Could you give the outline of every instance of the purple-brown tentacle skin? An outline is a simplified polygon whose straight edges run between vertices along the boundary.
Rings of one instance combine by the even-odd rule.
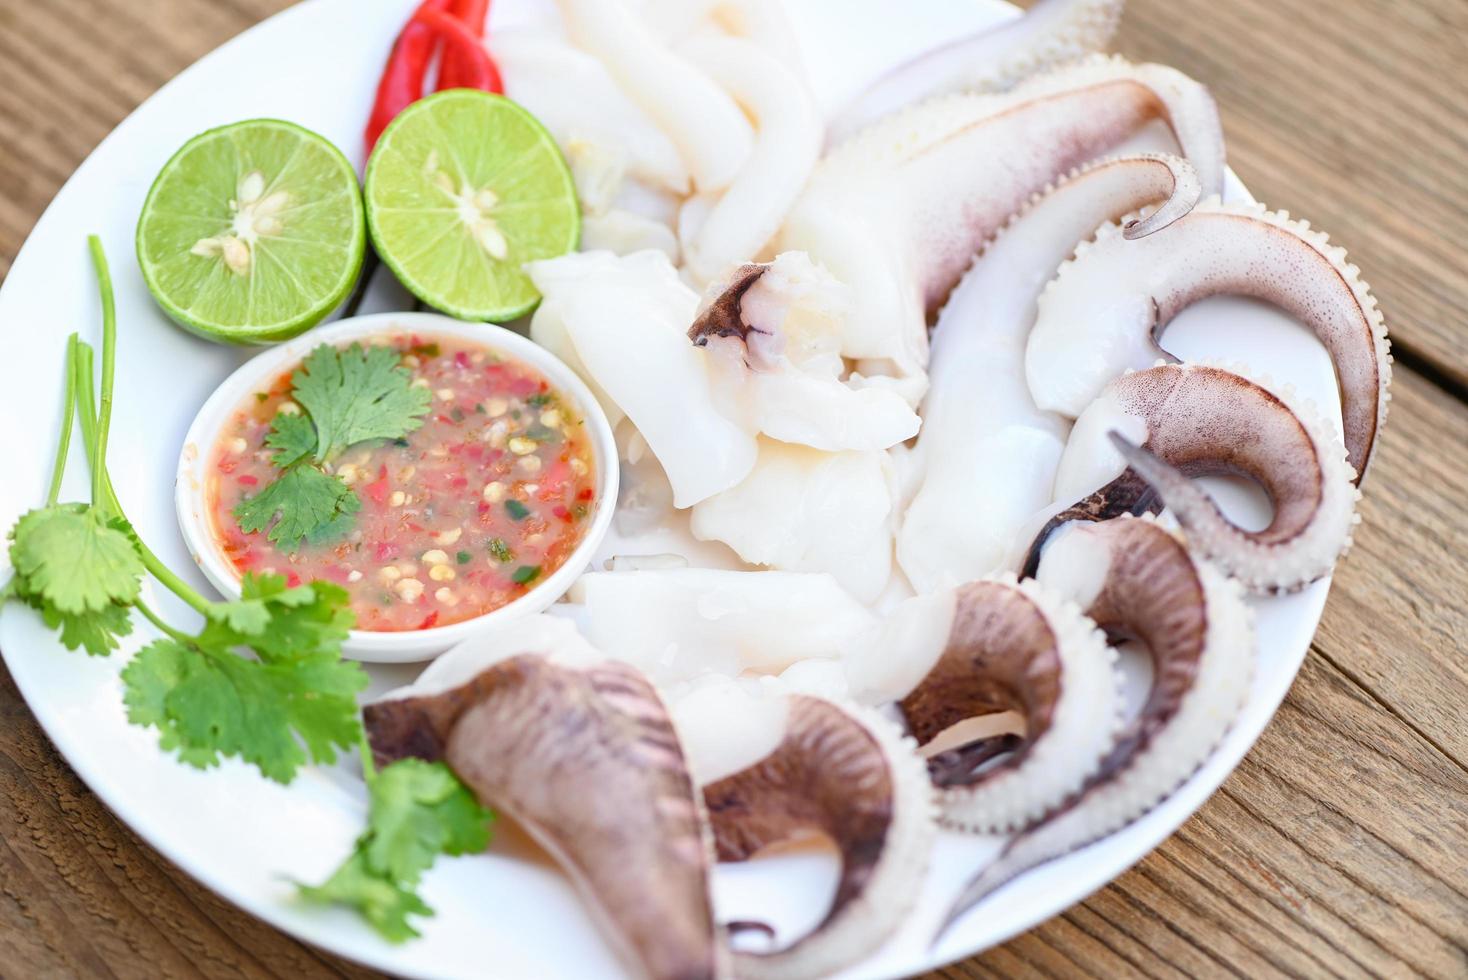
[[[1075,416],[1110,378],[1128,368],[1141,369],[1165,354],[1156,339],[1176,315],[1195,302],[1216,295],[1241,295],[1273,303],[1311,328],[1332,359],[1341,398],[1345,446],[1358,484],[1369,464],[1387,410],[1391,365],[1386,329],[1372,294],[1342,250],[1305,222],[1257,206],[1210,201],[1145,241],[1125,241],[1106,231],[1062,269],[1043,294],[1027,351],[1026,375],[1039,407]]]
[[[1055,474],[1069,427],[1063,418],[1035,407],[1024,381],[1024,343],[1035,317],[1036,300],[1046,280],[1098,226],[1155,204],[1145,216],[1126,220],[1125,234],[1136,238],[1155,233],[1186,214],[1198,201],[1202,185],[1187,161],[1163,153],[1110,158],[1087,165],[1038,196],[989,243],[950,297],[933,330],[930,385],[922,407],[922,426],[915,449],[913,491],[897,536],[896,557],[917,592],[932,592],[947,584],[975,579],[1003,567],[1019,526],[1050,502]]]
[[[572,667],[534,654],[517,656],[491,666],[461,686],[434,695],[393,698],[368,705],[363,712],[374,754],[380,765],[408,756],[447,762],[481,801],[516,820],[564,865],[619,946],[651,976],[696,980],[718,976],[720,951],[708,887],[710,862],[695,789],[666,709],[647,680],[632,666],[612,661]]]
[[[843,356],[889,362],[900,373],[921,373],[926,362],[926,315],[936,312],[970,264],[979,248],[1036,194],[1074,168],[1109,152],[1153,120],[1170,124],[1184,157],[1197,169],[1205,195],[1222,190],[1223,144],[1216,107],[1205,88],[1171,68],[1094,57],[1036,78],[1002,95],[957,95],[938,98],[887,117],[840,146],[817,169],[779,236],[777,251],[802,250],[854,290],[853,312],[843,324]]]
[[[838,112],[828,127],[828,142],[834,145],[881,117],[930,98],[955,92],[1001,91],[1037,73],[1104,49],[1114,35],[1122,12],[1123,0],[1037,0],[1021,17],[956,40],[926,52],[886,72]]]
[[[1068,525],[1051,541],[1039,570],[1040,581],[1083,603],[1086,611],[1114,640],[1139,640],[1153,661],[1152,687],[1135,717],[1124,725],[1118,740],[1080,790],[1008,843],[999,856],[972,880],[950,912],[944,927],[1019,873],[1070,852],[1119,829],[1154,807],[1195,771],[1215,747],[1242,706],[1252,679],[1254,651],[1252,616],[1236,583],[1190,554],[1183,541],[1149,519],[1122,518],[1103,522]]]
[[[780,951],[767,953],[735,952],[734,973],[740,977],[765,979],[826,976],[878,946],[910,906],[924,873],[934,834],[932,793],[910,741],[903,739],[892,724],[868,712],[858,713],[817,697],[791,695],[784,736],[774,750],[748,768],[704,786],[704,800],[719,860],[742,862],[768,846],[815,833],[830,839],[840,853],[841,869],[831,908],[812,931]]]
[[[689,339],[695,346],[704,347],[714,338],[733,338],[746,343],[750,332],[756,329],[748,324],[742,316],[742,303],[744,295],[764,274],[770,263],[745,263],[734,270],[726,286],[695,319],[688,332]]]
[[[927,745],[956,724],[973,718],[1013,711],[1023,717],[1026,731],[1010,755],[992,763],[999,746],[929,759],[930,776],[939,788],[945,824],[974,831],[1003,830],[1025,825],[1077,789],[1108,748],[1119,708],[1112,668],[1114,658],[1100,633],[1069,604],[1060,602],[1034,584],[998,579],[973,582],[957,590],[948,640],[920,682],[896,704],[918,745]],[[991,764],[974,772],[983,761]]]
[[[1258,593],[1296,590],[1327,574],[1350,544],[1358,496],[1343,447],[1317,417],[1242,376],[1216,366],[1162,365],[1115,379],[1078,419],[1057,478],[1057,499],[1081,499],[1052,518],[1029,549],[1023,572],[1033,575],[1044,540],[1051,531],[1070,520],[1099,520],[1169,508],[1188,533],[1190,546]],[[1230,522],[1191,477],[1223,474],[1248,476],[1266,492],[1274,508],[1270,524],[1258,531],[1245,530]],[[1084,486],[1102,486],[1082,497]]]

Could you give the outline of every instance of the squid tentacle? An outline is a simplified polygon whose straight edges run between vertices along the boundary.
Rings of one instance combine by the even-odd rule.
[[[921,377],[927,360],[926,316],[939,309],[977,251],[1037,191],[1080,164],[1107,153],[1154,119],[1166,122],[1199,175],[1204,194],[1220,192],[1223,178],[1223,141],[1215,105],[1206,88],[1172,68],[1096,56],[1033,79],[1002,95],[961,94],[937,98],[891,115],[840,146],[820,163],[777,239],[777,251],[805,251],[856,292],[853,312],[843,325],[842,356],[876,363],[899,377]]]
[[[1061,268],[1044,290],[1026,354],[1026,375],[1037,405],[1074,417],[1110,379],[1126,368],[1140,369],[1167,353],[1158,346],[1158,335],[1181,310],[1210,295],[1231,294],[1252,296],[1275,304],[1311,327],[1331,357],[1341,395],[1345,443],[1359,483],[1368,466],[1388,407],[1392,357],[1386,327],[1374,296],[1345,252],[1308,223],[1254,204],[1225,204],[1210,199],[1158,235],[1132,244],[1119,238],[1114,227],[1104,229]]]
[[[1019,873],[1069,853],[1125,826],[1157,805],[1204,762],[1237,716],[1252,681],[1255,652],[1253,618],[1239,585],[1208,563],[1189,555],[1184,542],[1147,517],[1068,526],[1049,544],[1040,567],[1040,580],[1084,604],[1088,613],[1113,635],[1138,638],[1145,644],[1154,664],[1152,687],[1144,704],[1082,790],[1008,843],[998,857],[971,880],[949,912],[943,929]]]
[[[931,384],[922,408],[923,419],[914,457],[917,477],[897,535],[897,559],[916,590],[925,591],[977,578],[1002,568],[1017,526],[1048,504],[1068,428],[1065,419],[1036,407],[1023,380],[1025,339],[1034,322],[1037,296],[1048,277],[1098,225],[1156,203],[1147,215],[1129,221],[1126,233],[1137,238],[1153,233],[1185,215],[1198,200],[1202,185],[1190,163],[1163,153],[1110,158],[1085,165],[1034,197],[979,254],[942,309],[932,340]],[[987,502],[981,509],[968,505],[977,495]]]
[[[989,713],[1016,711],[1025,716],[1026,730],[1020,750],[967,778],[940,788],[944,825],[977,832],[1011,830],[1036,819],[1077,790],[1100,765],[1119,724],[1120,700],[1114,665],[1116,656],[1099,631],[1076,607],[1035,583],[1007,576],[971,583],[956,591],[948,637],[925,676],[897,704],[919,745],[926,745],[959,721]]]
[[[813,830],[832,839],[841,855],[841,873],[831,908],[814,930],[778,952],[733,952],[734,975],[755,980],[785,980],[828,975],[868,954],[887,938],[917,900],[936,833],[934,795],[911,739],[874,711],[803,694],[789,695],[785,735],[771,752],[747,768],[704,786],[703,794],[719,859],[741,862],[765,847]]]
[[[1079,501],[1052,516],[1029,547],[1023,573],[1034,574],[1046,536],[1070,520],[1096,520],[1169,508],[1188,533],[1190,546],[1257,593],[1294,592],[1328,573],[1351,545],[1360,494],[1342,442],[1331,433],[1310,404],[1299,402],[1289,387],[1273,391],[1233,371],[1213,365],[1160,365],[1116,378],[1078,418],[1057,478],[1056,499]],[[1227,519],[1191,476],[1238,473],[1250,477],[1268,494],[1275,511],[1269,525],[1260,531],[1245,530]]]
[[[375,756],[381,764],[410,756],[446,762],[481,801],[511,816],[561,861],[619,951],[651,975],[712,979],[724,975],[725,950],[716,935],[709,885],[712,858],[699,798],[668,712],[654,688],[635,667],[579,650],[544,652],[543,641],[587,650],[568,625],[531,621],[522,628],[543,632],[517,648],[503,641],[499,651],[527,650],[490,663],[463,683],[440,690],[407,690],[368,705],[363,716]],[[471,642],[448,656],[470,666],[491,641]],[[597,806],[585,807],[587,793],[596,793]]]

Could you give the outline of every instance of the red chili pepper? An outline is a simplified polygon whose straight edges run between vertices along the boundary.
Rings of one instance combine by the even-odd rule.
[[[440,68],[438,87],[440,91],[453,88],[476,87],[467,81],[478,70],[470,63],[474,57],[451,45],[444,52]],[[456,0],[451,11],[467,28],[480,43],[483,39],[491,0]],[[489,91],[502,91],[498,87]],[[482,43],[475,45],[483,50]]]
[[[374,503],[381,505],[386,501],[388,488],[388,475],[386,465],[382,465],[379,470],[378,479],[365,487],[367,494]]]
[[[379,83],[373,108],[365,132],[366,150],[370,154],[382,132],[398,113],[423,96],[424,82],[430,62],[439,45],[438,32],[434,27],[419,20],[420,14],[445,11],[451,0],[423,0],[413,17],[400,33]]]
[[[462,58],[462,66],[455,65],[454,73],[446,79],[441,77],[439,88],[468,88],[497,93],[504,92],[498,68],[479,38],[458,18],[440,9],[420,9],[414,18],[415,22],[425,24],[436,30],[444,42],[446,53],[453,50],[455,59]]]

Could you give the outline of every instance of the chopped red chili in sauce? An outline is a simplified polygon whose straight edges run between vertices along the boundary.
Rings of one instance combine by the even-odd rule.
[[[243,533],[231,511],[279,475],[263,442],[278,411],[291,409],[291,371],[283,372],[269,387],[249,397],[224,428],[213,452],[208,500],[216,537],[236,572],[276,572],[296,581],[330,580],[348,589],[360,629],[375,631],[415,630],[458,622],[492,611],[523,595],[561,566],[582,540],[596,493],[590,440],[577,408],[530,366],[491,349],[448,338],[391,335],[378,342],[397,347],[415,385],[429,387],[433,402],[421,428],[402,439],[359,444],[332,461],[331,470],[353,489],[362,503],[350,530],[337,539],[283,552],[262,533]]]

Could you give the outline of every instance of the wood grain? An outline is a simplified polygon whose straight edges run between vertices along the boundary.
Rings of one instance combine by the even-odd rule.
[[[1166,844],[1093,898],[999,948],[931,975],[935,977],[1468,976],[1468,667],[1462,654],[1468,631],[1468,523],[1462,512],[1468,478],[1468,255],[1468,109],[1462,96],[1468,72],[1468,4],[1455,0],[1400,4],[1379,0],[1132,0],[1119,45],[1131,57],[1168,61],[1212,85],[1221,103],[1234,167],[1262,200],[1309,217],[1352,250],[1388,315],[1401,360],[1393,410],[1365,502],[1357,547],[1338,573],[1324,622],[1298,681],[1259,744],[1215,797]],[[0,976],[315,978],[372,974],[292,940],[211,895],[141,842],[88,791],[53,750],[0,667]],[[0,277],[54,191],[108,130],[166,79],[226,38],[287,4],[281,0],[0,0]]]

